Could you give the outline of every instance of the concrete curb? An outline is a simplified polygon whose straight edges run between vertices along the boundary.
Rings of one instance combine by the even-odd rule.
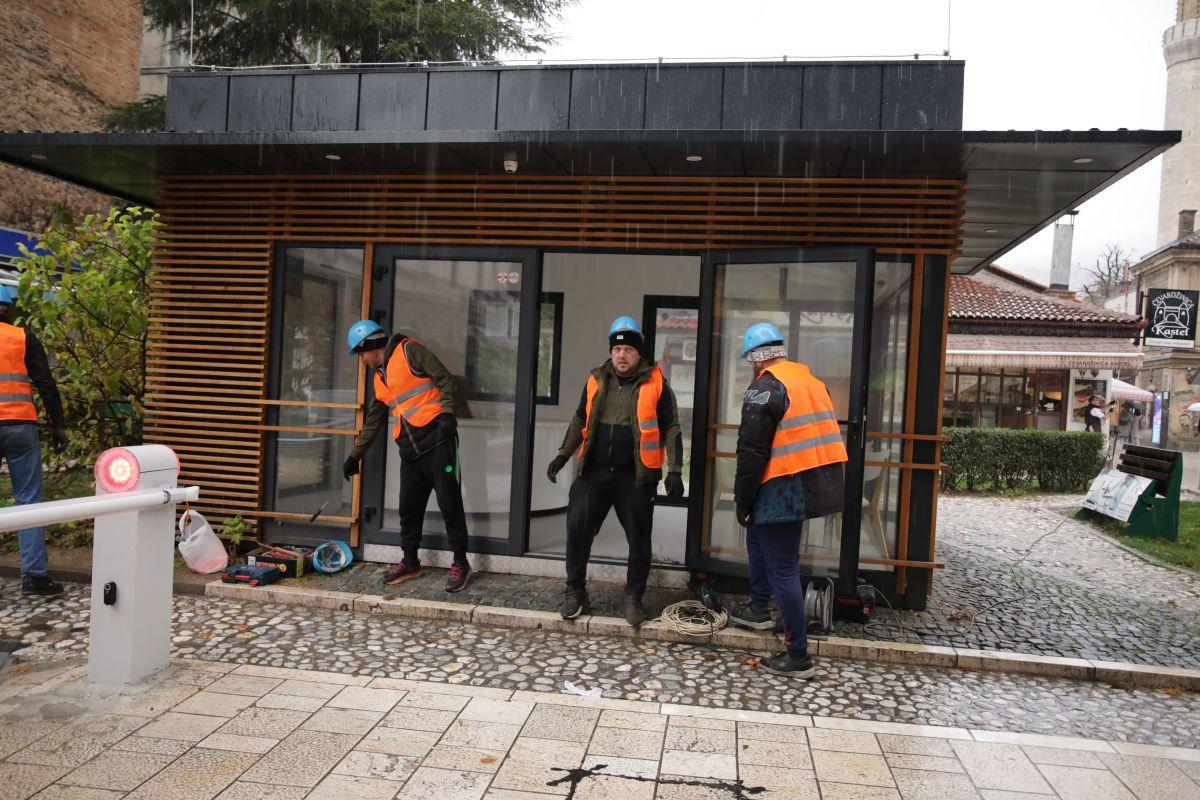
[[[91,583],[91,569],[62,569],[51,566],[47,573],[51,579],[62,582],[81,583]],[[204,582],[195,580],[188,581],[175,579],[173,583],[173,594],[183,594],[196,596],[205,595]],[[0,577],[13,578],[21,578],[20,567],[10,565],[0,565]]]
[[[449,620],[516,629],[536,629],[698,645],[702,644],[763,654],[779,649],[775,634],[728,628],[718,631],[708,643],[669,629],[656,620],[634,630],[621,618],[584,615],[574,620],[564,620],[552,612],[338,592],[287,586],[251,587],[214,581],[206,585],[205,596],[253,602],[268,602],[430,620]],[[810,639],[811,654],[832,658],[1009,673],[1111,683],[1130,686],[1200,691],[1200,670],[1172,667],[1005,652],[830,637]]]

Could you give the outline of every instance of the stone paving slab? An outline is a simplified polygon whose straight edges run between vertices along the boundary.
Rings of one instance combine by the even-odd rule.
[[[278,699],[293,696],[326,702],[338,693],[306,679],[310,669],[339,675],[340,684],[415,692],[419,699],[446,692],[504,700],[514,690],[525,703],[544,693],[555,693],[556,703],[623,711],[645,700],[708,709],[717,714],[782,713],[879,726],[869,731],[888,733],[887,726],[900,723],[1057,736],[1082,736],[1161,746],[1197,746],[1200,696],[1190,692],[1085,682],[1039,676],[818,658],[818,677],[801,683],[765,671],[743,653],[689,644],[580,635],[536,629],[503,629],[445,620],[418,620],[345,611],[186,597],[175,598],[174,654],[195,659],[182,676],[195,691],[208,690],[219,681],[249,692],[252,684],[227,680],[228,663],[244,664],[237,676],[273,679],[252,688],[265,694],[255,706],[307,712],[319,704]],[[59,616],[73,626],[78,585],[50,604],[22,597],[0,581],[0,597],[10,597],[29,614]],[[429,732],[444,733],[459,711],[426,699],[403,714]],[[17,651],[28,659],[62,658],[86,653],[86,637],[80,636]],[[7,623],[0,635],[15,638],[40,632]],[[0,685],[0,713],[13,702],[8,682]],[[394,709],[379,724],[391,728],[401,713]],[[50,681],[70,681],[69,669],[61,669]],[[569,691],[597,692],[601,697],[577,697]],[[196,729],[194,742],[214,733]]]
[[[906,643],[966,650],[1015,652],[1049,657],[1195,668],[1200,662],[1200,575],[1160,567],[1129,553],[1085,524],[1063,516],[1062,509],[1079,507],[1078,495],[1042,495],[1019,499],[950,494],[939,499],[938,559],[946,564],[934,577],[934,589],[925,612],[893,611],[880,603],[872,625],[836,621],[831,635],[841,638]],[[543,612],[543,626],[559,625],[550,617],[561,602],[563,584],[560,578],[479,573],[463,593],[445,594],[443,571],[430,568],[426,577],[394,587],[383,586],[384,565],[360,563],[334,576],[307,576],[300,584],[339,594],[327,601],[334,606],[357,597],[387,614],[400,598],[428,601],[430,616],[464,619],[474,610],[496,607]],[[589,588],[596,632],[612,634],[622,615],[623,585],[592,581]],[[687,590],[651,587],[644,602],[653,617],[671,603],[691,597]],[[745,601],[745,596],[727,595],[726,604]],[[245,598],[259,590],[242,587]]]
[[[17,688],[15,708],[0,716],[0,741],[17,746],[0,757],[0,798],[152,798],[156,800],[265,800],[405,798],[491,798],[498,800],[633,798],[900,798],[1131,798],[1135,800],[1198,800],[1200,794],[1200,749],[1131,745],[1127,742],[897,723],[874,723],[834,716],[760,712],[747,721],[735,709],[632,700],[621,710],[602,707],[605,699],[550,692],[529,693],[509,688],[393,679],[391,687],[346,686],[347,673],[316,671],[271,672],[258,665],[175,659],[171,666],[136,687],[99,687],[86,684],[76,668],[43,665],[0,681],[0,687]],[[188,699],[196,673],[220,674],[233,697],[260,700],[275,693],[278,679],[329,687],[319,706],[299,713],[291,732],[281,738],[231,735],[184,742],[180,748],[159,753],[147,752],[148,730],[170,728]],[[346,712],[345,704],[371,706],[374,719],[352,732],[331,732],[310,724],[326,713]],[[444,730],[432,732],[408,712],[432,703],[450,715]],[[63,743],[81,738],[93,744],[69,766],[62,762]],[[181,697],[175,705],[159,703],[138,715],[129,714],[145,697]],[[567,731],[567,739],[542,736]]]

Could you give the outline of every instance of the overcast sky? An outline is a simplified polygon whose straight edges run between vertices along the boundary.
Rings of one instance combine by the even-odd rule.
[[[952,58],[966,60],[964,127],[968,129],[1071,129],[1162,128],[1165,82],[1160,35],[1174,22],[1175,0],[952,0],[949,46]],[[587,60],[676,58],[880,56],[942,52],[947,46],[947,0],[580,0],[556,26],[561,38],[543,57]],[[1155,248],[1160,164],[1158,158],[1080,208],[1075,234],[1073,287],[1081,282],[1080,266],[1092,264],[1106,244],[1117,244],[1139,256]],[[1039,280],[1048,281],[1051,240],[1046,230],[1000,260],[1002,265]]]

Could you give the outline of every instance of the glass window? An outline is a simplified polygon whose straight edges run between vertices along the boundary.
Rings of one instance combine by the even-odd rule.
[[[352,484],[343,481],[340,468],[352,444],[359,371],[357,360],[346,356],[344,333],[361,316],[363,251],[357,248],[321,248],[295,247],[286,249],[282,270],[281,323],[283,334],[276,343],[279,374],[276,398],[296,404],[277,407],[276,424],[295,430],[274,433],[276,453],[273,510],[310,515],[320,509],[325,516],[350,516],[352,511]]]
[[[867,462],[903,462],[903,443],[900,439],[872,437],[873,432],[902,432],[903,426],[907,372],[909,324],[911,310],[912,264],[906,261],[877,263],[876,267],[867,399]],[[860,537],[860,557],[895,558],[898,530],[901,469],[867,465],[864,469],[863,507]],[[946,390],[952,399],[954,388],[954,374],[947,374]]]
[[[696,307],[675,307],[664,301],[653,305],[650,311],[654,318],[654,349],[652,357],[661,369],[676,398],[682,435],[683,463],[682,477],[686,488],[690,486],[691,444],[697,352],[697,338],[699,313]],[[660,485],[660,494],[664,491]]]
[[[470,536],[508,539],[514,430],[520,282],[522,278],[522,263],[459,260],[395,259],[394,266],[393,331],[416,337],[438,358],[458,382],[455,404],[458,426],[463,499]],[[396,446],[388,444],[386,461],[383,527],[392,531],[399,529],[400,458]],[[431,495],[423,529],[431,534],[446,532],[435,495]]]
[[[564,297],[562,292],[542,293],[539,312],[539,324],[536,402],[554,405],[558,404],[558,380],[560,368]]]
[[[714,398],[706,505],[708,521],[701,544],[706,554],[724,561],[745,562],[745,531],[734,520],[733,482],[736,465],[736,438],[743,394],[753,375],[751,368],[740,356],[741,335],[753,322],[774,322],[785,338],[790,358],[805,364],[827,385],[838,417],[844,421],[848,415],[857,264],[848,262],[777,263],[733,263],[717,267],[714,315]],[[800,553],[802,569],[816,575],[836,574],[841,546],[841,513],[806,522]]]

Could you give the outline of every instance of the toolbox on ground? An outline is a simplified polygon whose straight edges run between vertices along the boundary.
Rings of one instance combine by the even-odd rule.
[[[246,555],[246,561],[248,565],[266,564],[279,566],[283,571],[283,578],[300,578],[312,571],[312,563],[311,559],[313,551],[312,547],[279,547],[263,546]]]
[[[260,564],[258,565],[238,565],[225,568],[222,573],[222,582],[258,586],[274,583],[283,577],[283,573],[279,565],[271,564]]]

